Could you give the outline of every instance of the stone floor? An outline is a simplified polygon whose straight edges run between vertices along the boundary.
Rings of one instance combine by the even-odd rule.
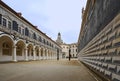
[[[40,61],[35,61],[25,62],[9,63],[4,63],[0,64],[0,81],[97,81],[85,67],[80,63],[76,60],[70,60],[72,61],[64,60],[57,61],[55,60],[44,60]]]

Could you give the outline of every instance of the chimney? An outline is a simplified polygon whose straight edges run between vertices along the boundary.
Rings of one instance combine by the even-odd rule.
[[[16,13],[20,16],[22,16],[22,13],[20,12]]]
[[[37,28],[39,27],[35,26],[33,27]]]

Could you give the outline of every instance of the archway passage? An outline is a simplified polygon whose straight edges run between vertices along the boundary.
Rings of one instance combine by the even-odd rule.
[[[36,56],[39,56],[39,47],[37,45],[35,49]]]
[[[41,56],[43,60],[43,52],[44,54],[43,50],[44,51],[42,47],[40,53],[41,51]]]
[[[5,56],[12,56],[12,48],[14,44],[12,38],[9,37],[9,36],[3,35],[5,36],[0,37],[0,55]]]
[[[17,42],[16,47],[17,45],[16,54],[18,56],[23,56],[25,52],[24,50],[25,48],[25,43],[21,40]]]
[[[31,59],[32,61],[33,57],[33,46],[34,45],[30,44],[26,47],[28,48],[28,53],[29,59]]]
[[[37,45],[35,48],[35,56],[38,61],[40,55],[39,54],[39,47]]]

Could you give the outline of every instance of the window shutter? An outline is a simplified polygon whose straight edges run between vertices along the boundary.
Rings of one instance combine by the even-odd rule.
[[[0,13],[0,24],[2,24],[2,15]]]
[[[18,25],[16,21],[13,21],[13,30],[14,30],[18,32]]]

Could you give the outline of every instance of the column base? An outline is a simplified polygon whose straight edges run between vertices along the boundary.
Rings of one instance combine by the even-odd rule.
[[[13,60],[13,62],[17,62],[17,60]]]

